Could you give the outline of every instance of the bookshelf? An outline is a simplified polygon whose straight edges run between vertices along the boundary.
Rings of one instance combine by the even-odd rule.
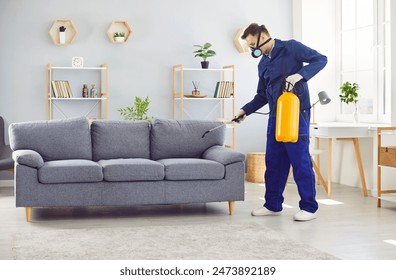
[[[226,147],[235,149],[235,125],[230,121],[235,115],[235,84],[234,65],[222,66],[224,67],[216,69],[212,68],[207,69],[183,67],[183,64],[177,64],[172,66],[172,105],[173,119],[184,119],[188,117],[191,119],[210,119],[223,121],[231,131],[231,136]],[[188,85],[191,87],[191,81],[187,80],[197,78],[203,83],[207,82],[206,86],[202,86],[204,90],[200,94],[206,97],[190,97],[191,89]],[[228,85],[231,87],[227,97],[215,97],[216,85],[219,82],[232,82]],[[194,112],[189,113],[188,106],[199,108],[201,112],[207,109],[208,113],[203,114]]]
[[[87,104],[84,112],[83,110],[76,112],[81,116],[91,117],[91,113],[98,107],[98,112],[95,118],[104,119],[108,119],[108,64],[103,64],[97,67],[77,67],[55,66],[51,64],[47,64],[46,69],[46,118],[50,120],[54,119],[54,111],[57,110],[64,119],[69,117],[65,110],[66,108],[71,106],[76,107],[76,103],[82,103]],[[96,87],[98,93],[98,97],[82,97],[81,90],[82,87],[85,83],[89,85],[87,81],[83,80],[82,73],[86,73],[89,72],[99,81]],[[70,87],[65,89],[61,87],[59,90],[63,92],[63,94],[56,94],[53,87],[57,82],[66,82]],[[56,78],[58,74],[62,79]],[[58,83],[58,86],[60,84],[64,85],[64,83]],[[60,71],[62,75],[59,74]]]

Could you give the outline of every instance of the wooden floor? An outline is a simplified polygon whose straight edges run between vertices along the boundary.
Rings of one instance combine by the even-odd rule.
[[[318,186],[317,198],[319,203],[318,219],[308,222],[294,222],[292,218],[298,210],[299,197],[295,185],[290,183],[285,190],[285,207],[281,216],[271,217],[254,217],[250,215],[251,210],[262,206],[265,187],[259,184],[246,183],[246,198],[244,202],[236,202],[234,216],[228,216],[228,203],[216,203],[181,205],[142,206],[122,208],[33,209],[31,224],[25,222],[25,212],[23,208],[15,208],[13,188],[0,188],[0,259],[12,259],[12,235],[17,232],[38,229],[43,230],[114,226],[143,225],[157,223],[192,223],[206,221],[219,221],[223,219],[231,219],[236,222],[248,220],[253,223],[261,223],[292,238],[306,243],[341,259],[356,260],[380,260],[385,259],[396,260],[396,246],[383,240],[396,240],[396,203],[383,201],[383,208],[377,209],[376,204],[376,198],[363,196],[361,189],[334,184],[332,201],[328,201],[322,187]],[[335,205],[326,205],[322,202],[340,202]]]

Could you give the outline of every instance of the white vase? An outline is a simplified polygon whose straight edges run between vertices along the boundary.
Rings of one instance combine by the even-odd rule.
[[[359,123],[359,116],[358,105],[359,104],[355,103],[355,107],[353,115],[353,119],[354,123]]]
[[[65,32],[59,32],[59,43],[61,44],[65,44],[65,39],[66,35],[65,37]]]

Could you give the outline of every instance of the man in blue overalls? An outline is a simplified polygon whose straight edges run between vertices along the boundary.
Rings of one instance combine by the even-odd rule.
[[[259,79],[257,93],[252,101],[243,106],[237,116],[242,120],[268,103],[270,111],[267,132],[265,186],[266,184],[265,201],[264,207],[252,211],[252,216],[261,216],[280,215],[282,210],[282,204],[284,200],[283,194],[289,173],[290,165],[292,165],[294,178],[301,198],[299,204],[300,210],[293,218],[297,221],[308,221],[316,218],[318,206],[315,198],[316,194],[315,181],[309,149],[310,98],[307,81],[325,67],[327,60],[325,56],[295,40],[283,41],[271,38],[266,26],[253,23],[247,28],[242,36],[252,50],[252,56],[256,58],[262,56],[258,66]],[[275,138],[276,110],[277,100],[285,87],[293,87],[300,100],[299,137],[296,143],[290,143],[277,142]]]

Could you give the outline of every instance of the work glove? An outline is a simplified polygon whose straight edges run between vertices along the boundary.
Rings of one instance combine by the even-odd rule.
[[[286,78],[286,81],[285,88],[287,91],[291,91],[294,87],[296,83],[300,81],[303,77],[299,74],[298,73],[291,75]]]
[[[234,118],[239,118],[238,121],[235,122],[239,123],[245,120],[246,116],[246,112],[245,114],[244,110],[241,109],[239,112]]]

